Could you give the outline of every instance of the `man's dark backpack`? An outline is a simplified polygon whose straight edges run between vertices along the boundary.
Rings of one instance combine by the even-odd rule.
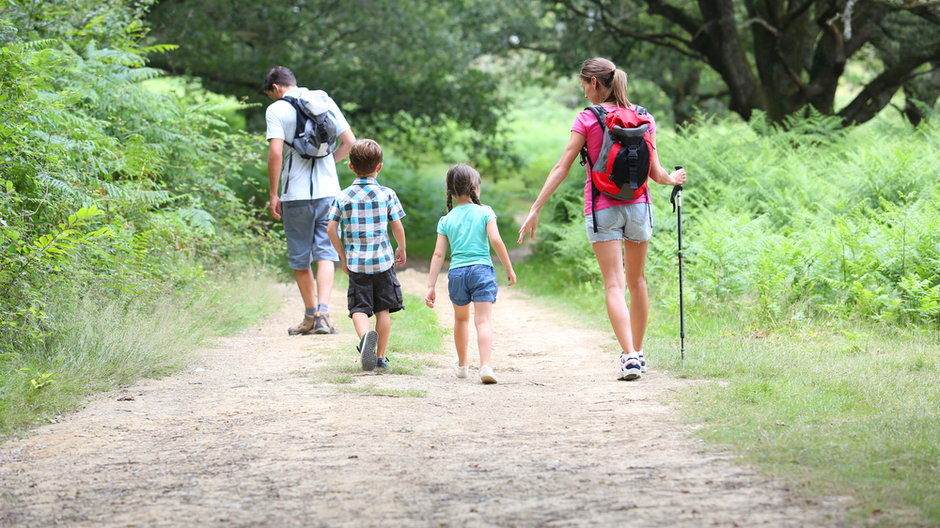
[[[618,200],[629,201],[640,199],[648,189],[647,183],[651,168],[651,155],[655,148],[649,133],[651,118],[644,107],[627,108],[617,107],[609,112],[602,105],[594,105],[587,108],[593,112],[603,132],[603,140],[598,159],[592,162],[587,152],[586,143],[581,153],[582,164],[589,163],[593,190],[592,211],[598,195],[602,193]]]
[[[336,120],[326,103],[328,99],[325,92],[324,91],[308,92],[301,97],[286,96],[282,98],[294,107],[297,114],[295,132],[295,137],[288,143],[303,159],[320,159],[332,153],[335,147],[337,136],[337,127]]]

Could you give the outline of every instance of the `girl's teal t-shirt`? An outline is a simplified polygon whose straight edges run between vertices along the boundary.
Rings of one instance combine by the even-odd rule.
[[[451,250],[451,258],[450,269],[480,264],[490,266],[494,266],[490,254],[490,249],[486,226],[489,221],[496,218],[495,212],[488,206],[472,204],[466,204],[454,208],[445,216],[439,220],[437,232],[447,237]]]

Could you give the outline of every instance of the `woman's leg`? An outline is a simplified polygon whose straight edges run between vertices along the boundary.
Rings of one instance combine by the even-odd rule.
[[[470,309],[470,305],[461,306],[453,305],[455,318],[454,327],[454,339],[458,357],[458,365],[465,366],[469,365],[468,358],[469,331]]]
[[[648,320],[649,302],[647,284],[645,276],[645,263],[648,251],[648,242],[641,243],[626,241],[624,248],[624,258],[626,283],[630,293],[629,311],[632,333],[632,341],[635,352],[643,349],[643,342]]]
[[[607,312],[614,332],[623,351],[629,353],[635,352],[630,325],[630,318],[625,297],[626,291],[621,239],[612,241],[596,242],[592,244],[604,281]]]
[[[492,331],[491,318],[493,302],[474,302],[474,318],[477,334],[480,359],[480,366],[489,365],[491,361],[492,337]]]

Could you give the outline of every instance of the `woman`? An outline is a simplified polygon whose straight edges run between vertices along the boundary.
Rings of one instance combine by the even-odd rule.
[[[640,198],[630,201],[621,201],[603,194],[594,194],[588,167],[585,189],[585,213],[587,233],[604,279],[608,317],[621,347],[619,379],[628,380],[638,379],[647,368],[642,348],[648,317],[648,294],[644,269],[652,227],[652,216],[649,192],[644,192]],[[568,174],[571,165],[586,142],[589,158],[596,161],[603,141],[603,132],[592,110],[583,110],[576,118],[569,141],[560,159],[550,171],[542,188],[520,230],[519,244],[527,234],[534,238],[540,210]],[[610,60],[597,57],[583,61],[580,80],[586,98],[593,104],[600,104],[610,111],[618,107],[637,109],[627,99],[627,75]],[[657,151],[652,149],[650,178],[659,184],[674,186],[686,182],[685,170],[680,169],[668,174],[660,164]],[[649,134],[655,147],[655,123],[651,119]],[[627,287],[630,292],[630,305],[628,309],[625,297]]]

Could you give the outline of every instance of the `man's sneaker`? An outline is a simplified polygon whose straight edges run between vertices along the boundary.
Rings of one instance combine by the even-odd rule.
[[[314,328],[313,330],[315,334],[334,334],[338,333],[332,324],[328,314],[320,313],[316,313],[315,318]]]
[[[468,374],[468,366],[460,366],[458,360],[454,360],[453,366],[454,372],[457,378],[461,378],[462,379],[467,378]]]
[[[377,358],[376,361],[376,368],[379,368],[384,369],[388,368],[389,362],[390,361],[386,358]]]
[[[623,351],[620,356],[620,375],[618,379],[623,380],[633,380],[641,378],[641,365],[638,356],[635,354],[628,355]]]
[[[306,335],[312,332],[314,328],[315,324],[315,317],[311,315],[305,315],[303,321],[299,325],[288,328],[288,334],[292,336],[297,335]]]
[[[359,346],[357,347],[361,357],[361,365],[363,370],[367,371],[371,371],[375,369],[377,364],[376,347],[378,339],[378,335],[376,331],[370,330],[362,336]]]
[[[647,373],[647,362],[643,352],[638,352],[638,358],[640,362],[641,372],[642,373]]]
[[[487,384],[494,384],[499,383],[492,368],[487,365],[481,367],[479,372],[482,383]]]

